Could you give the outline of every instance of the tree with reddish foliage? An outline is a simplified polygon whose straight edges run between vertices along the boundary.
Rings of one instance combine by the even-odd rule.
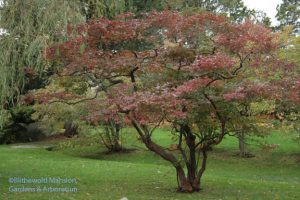
[[[77,35],[68,41],[48,49],[46,53],[49,59],[61,62],[65,67],[60,73],[61,76],[79,76],[85,79],[90,86],[95,88],[95,96],[90,98],[79,98],[71,94],[39,94],[47,101],[65,101],[74,96],[70,103],[86,102],[90,107],[90,115],[83,118],[95,123],[111,120],[114,115],[122,115],[126,123],[135,128],[141,140],[147,148],[171,163],[176,170],[179,191],[186,192],[199,191],[201,186],[201,178],[206,168],[207,152],[212,146],[220,143],[225,135],[235,133],[247,129],[252,130],[258,127],[262,120],[255,115],[250,117],[241,114],[246,105],[275,99],[280,101],[288,90],[283,90],[281,85],[284,79],[286,85],[293,85],[297,75],[293,74],[293,67],[277,59],[272,53],[278,48],[277,40],[274,34],[268,29],[260,25],[247,21],[242,24],[236,24],[223,17],[208,13],[192,14],[184,14],[176,12],[167,11],[147,13],[141,18],[135,18],[131,13],[118,16],[113,20],[102,18],[93,20],[72,28],[78,30]],[[170,125],[177,136],[177,152],[171,152],[151,139],[156,129],[164,122]],[[293,93],[289,93],[289,98],[294,98]]]

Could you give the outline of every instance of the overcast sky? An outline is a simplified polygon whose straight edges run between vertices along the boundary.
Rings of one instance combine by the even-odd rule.
[[[277,5],[282,3],[282,0],[243,0],[245,4],[248,8],[264,11],[270,17],[272,21],[272,24],[275,25],[278,23],[275,17],[276,13],[277,13],[276,9]]]

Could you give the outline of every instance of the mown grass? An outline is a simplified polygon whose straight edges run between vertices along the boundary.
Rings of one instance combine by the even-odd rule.
[[[207,169],[204,175],[202,185],[203,190],[198,193],[188,194],[183,194],[176,192],[176,178],[174,169],[165,161],[145,149],[130,129],[123,133],[127,136],[124,142],[127,147],[137,149],[128,153],[112,154],[106,154],[104,147],[90,140],[75,139],[70,147],[53,151],[48,151],[43,148],[13,148],[9,146],[0,146],[0,156],[1,160],[0,169],[0,199],[73,199],[117,200],[126,197],[130,200],[165,200],[206,199],[263,199],[300,199],[300,145],[293,140],[294,134],[273,133],[269,138],[259,138],[251,142],[250,148],[255,157],[251,158],[238,158],[237,153],[237,138],[226,137],[222,144],[214,148],[209,154]],[[8,189],[11,185],[18,186],[7,181],[12,177],[20,177],[35,178],[48,177],[75,178],[79,180],[78,184],[60,185],[47,184],[47,186],[54,186],[59,187],[66,186],[79,188],[77,193],[11,193]],[[166,130],[158,130],[155,135],[155,139],[161,144],[166,146],[171,142],[169,138],[170,133]],[[267,142],[280,145],[274,150],[269,152],[262,151],[259,144]]]

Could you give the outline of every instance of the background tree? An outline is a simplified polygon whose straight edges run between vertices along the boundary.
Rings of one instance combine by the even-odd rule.
[[[160,10],[164,9],[165,5],[164,1],[162,0],[150,0],[152,1],[144,0],[121,0],[117,1],[113,0],[80,0],[81,4],[82,14],[83,12],[86,17],[86,21],[90,20],[90,19],[99,17],[103,16],[111,19],[115,16],[122,13],[127,12],[131,12],[139,14],[140,13],[153,10]]]
[[[300,37],[293,34],[294,30],[294,26],[285,26],[282,31],[277,34],[281,44],[281,48],[277,52],[279,57],[294,64],[297,67],[293,70],[295,74],[300,74]],[[295,104],[294,100],[288,98],[282,102],[274,102],[275,108],[274,113],[281,122],[282,122],[283,126],[281,129],[283,131],[295,131],[300,133],[300,129],[299,125],[300,119],[300,109],[299,104]],[[295,90],[299,90],[296,83],[293,89],[295,97],[299,97],[299,93]]]
[[[253,19],[253,21],[261,23],[263,23],[268,26],[270,25],[270,18],[264,12],[251,9],[247,8],[242,0],[236,0],[232,1],[226,0],[179,0],[177,1],[164,1],[168,3],[167,4],[167,5],[171,5],[172,8],[177,10],[181,10],[185,8],[195,9],[199,9],[209,11],[218,14],[223,14],[227,16],[232,20],[236,22],[242,22],[246,19],[249,18]]]
[[[251,13],[251,17],[252,21],[253,21],[257,23],[261,23],[265,25],[267,27],[272,27],[271,18],[269,16],[268,17],[266,13],[262,11],[252,10]]]
[[[93,18],[95,18],[103,16],[108,18],[112,18],[116,15],[122,13],[131,9],[131,5],[129,0],[122,0],[118,1],[110,0],[80,0],[80,5],[82,12],[84,15],[87,21]]]
[[[3,0],[0,10],[0,27],[6,32],[1,35],[0,44],[0,50],[1,54],[0,63],[1,72],[0,79],[0,101],[1,107],[0,127],[5,126],[4,122],[8,119],[11,114],[9,110],[18,104],[20,95],[25,93],[28,90],[44,86],[46,81],[45,77],[52,73],[54,69],[54,65],[50,65],[44,61],[44,57],[43,50],[54,42],[62,41],[66,40],[67,24],[72,23],[76,23],[82,21],[83,17],[80,12],[80,8],[74,0],[73,2],[62,0],[55,1],[47,0]]]
[[[167,7],[164,6],[167,6],[163,0],[151,0],[153,1],[145,0],[126,0],[131,8],[127,11],[131,11],[135,13],[148,12],[154,10],[160,11]]]
[[[300,24],[300,2],[297,0],[283,0],[283,3],[277,6],[277,12],[276,17],[277,19],[280,23],[280,28],[282,28],[285,26],[289,25],[294,26],[295,33],[299,32]]]

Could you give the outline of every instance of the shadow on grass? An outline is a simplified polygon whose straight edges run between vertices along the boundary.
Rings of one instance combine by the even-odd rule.
[[[169,163],[161,158],[159,156],[152,152],[148,150],[142,148],[130,147],[125,148],[123,151],[117,152],[110,152],[105,148],[102,146],[95,145],[91,146],[85,147],[80,147],[61,149],[52,149],[51,151],[64,154],[68,156],[76,157],[78,158],[98,160],[104,161],[121,162],[125,162],[135,164],[150,164],[169,165]]]
[[[129,148],[131,149],[123,149],[119,151],[107,151],[109,150],[94,152],[86,152],[85,154],[79,155],[79,157],[92,159],[101,160],[107,160],[106,158],[118,156],[121,157],[129,154],[133,154],[138,149]],[[74,156],[76,156],[75,154]]]

